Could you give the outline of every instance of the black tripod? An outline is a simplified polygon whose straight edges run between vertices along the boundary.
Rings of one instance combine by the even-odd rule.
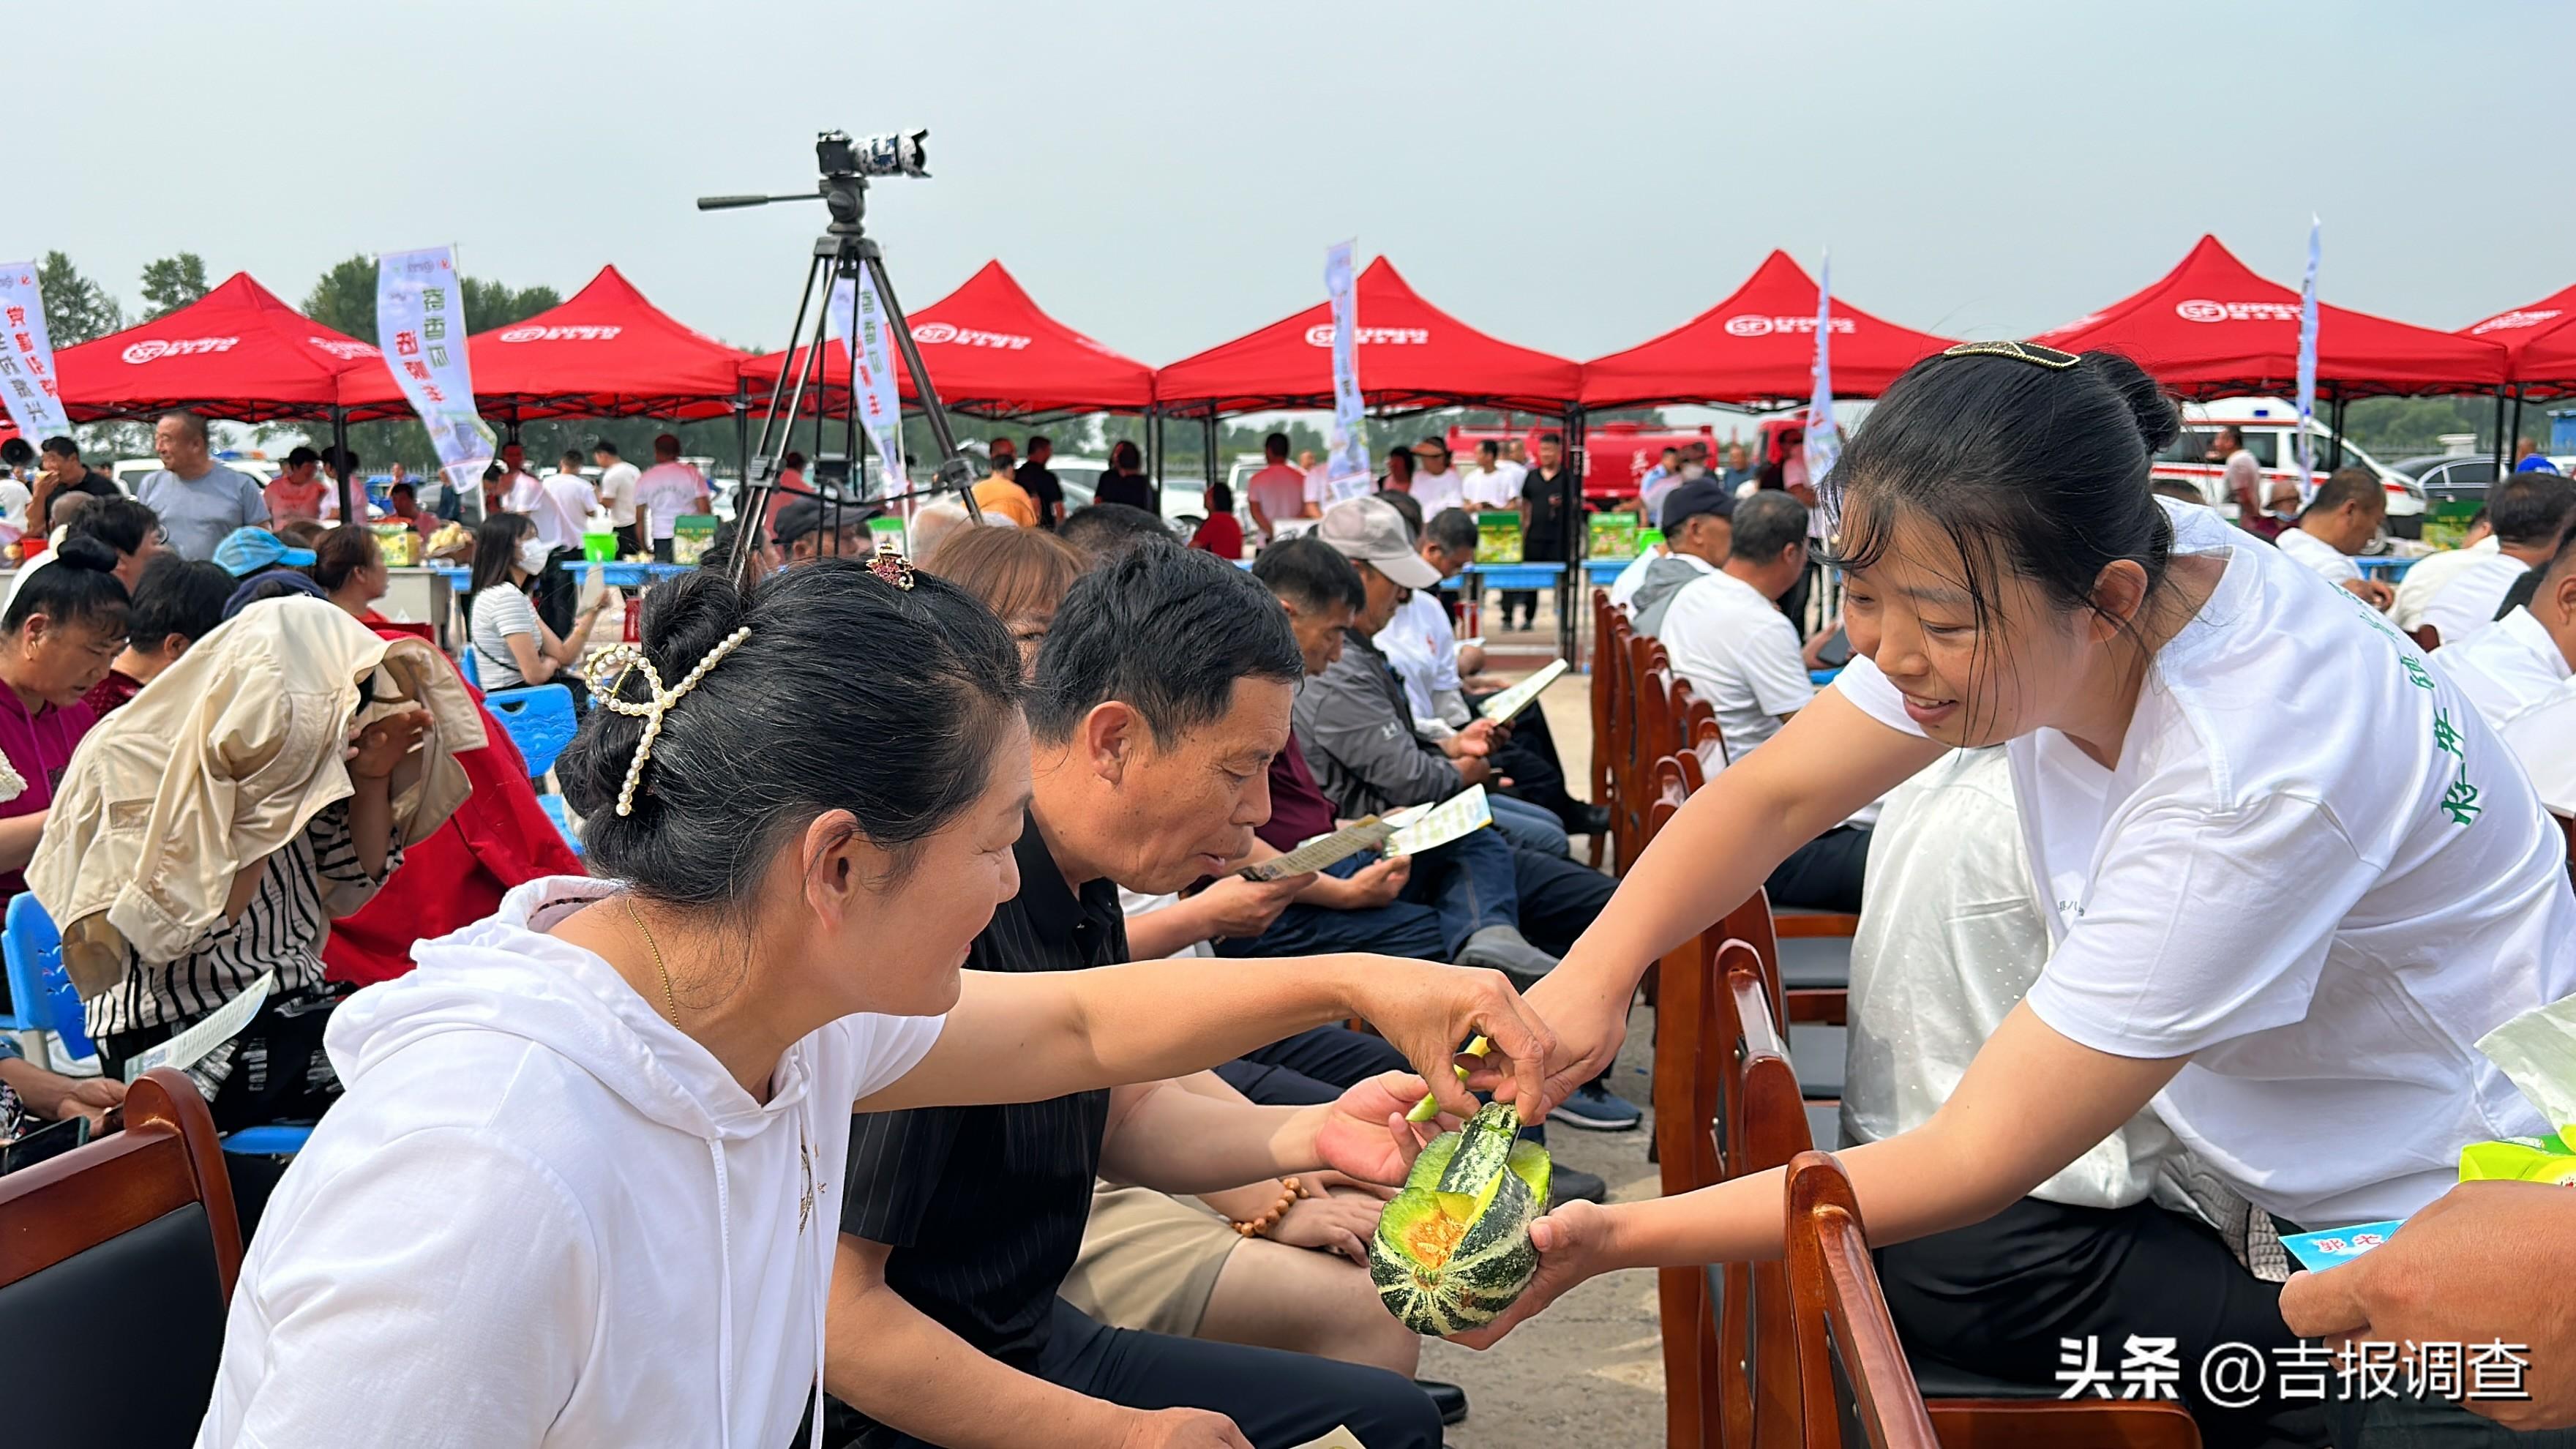
[[[941,459],[937,479],[924,493],[955,489],[975,522],[983,519],[973,494],[973,466],[958,450],[948,419],[899,304],[877,244],[864,231],[865,190],[870,176],[926,177],[921,147],[927,131],[879,136],[855,142],[843,131],[818,135],[816,147],[821,176],[815,193],[700,197],[698,210],[719,210],[821,198],[832,219],[813,246],[786,355],[796,365],[781,370],[772,388],[757,447],[750,452],[735,521],[735,543],[728,569],[738,587],[748,586],[755,546],[772,500],[781,491],[778,471],[809,391],[813,394],[813,457],[822,457],[827,423],[825,368],[830,328],[830,297],[838,280],[868,278],[881,302]],[[843,454],[854,473],[845,482],[790,490],[817,499],[823,512],[818,547],[836,553],[845,509],[917,496],[908,487],[889,493],[866,488],[862,459],[857,367],[854,362],[842,402]],[[890,482],[900,478],[898,458],[879,459]]]

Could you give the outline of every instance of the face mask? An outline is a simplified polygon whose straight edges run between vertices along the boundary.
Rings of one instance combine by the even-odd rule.
[[[1681,471],[1681,477],[1686,480],[1695,480],[1705,477],[1707,470],[1703,465],[1693,463],[1684,465]]]
[[[549,550],[541,540],[532,538],[520,542],[516,547],[515,561],[521,570],[533,575],[541,574],[546,564]]]

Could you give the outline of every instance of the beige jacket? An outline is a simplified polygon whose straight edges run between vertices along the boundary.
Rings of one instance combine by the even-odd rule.
[[[234,877],[285,844],[321,809],[354,793],[343,755],[351,728],[404,708],[427,707],[434,719],[420,753],[418,776],[390,802],[402,843],[416,844],[442,825],[471,790],[456,753],[487,744],[479,716],[457,675],[424,640],[387,640],[322,599],[288,598],[258,602],[201,640],[83,739],[64,774],[26,877],[29,888],[62,930],[66,971],[84,1001],[119,985],[131,960],[179,960],[221,922]],[[370,681],[371,702],[361,709],[361,681]]]

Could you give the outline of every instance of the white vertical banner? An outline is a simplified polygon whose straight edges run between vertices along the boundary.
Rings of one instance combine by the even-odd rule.
[[[1812,373],[1813,388],[1803,440],[1803,457],[1809,486],[1815,491],[1822,513],[1820,537],[1833,537],[1837,523],[1837,490],[1827,488],[1827,478],[1839,457],[1840,441],[1834,414],[1830,359],[1831,314],[1830,305],[1830,252],[1822,260]]]
[[[2311,433],[2316,387],[2318,323],[2317,282],[2320,258],[2320,220],[2312,214],[2302,292],[2296,375],[2296,399],[2299,421],[2297,440],[2300,494],[2303,505],[2312,500],[2317,488],[2313,472],[2314,457]]]
[[[69,433],[69,423],[61,403],[35,262],[0,263],[0,399],[21,435],[33,445],[45,438]]]
[[[908,491],[902,446],[899,393],[890,353],[889,316],[876,289],[872,275],[863,270],[857,278],[836,277],[832,292],[833,324],[843,339],[850,357],[854,405],[883,466],[882,482],[892,492]]]
[[[1331,309],[1333,334],[1331,351],[1334,388],[1334,415],[1326,480],[1327,500],[1334,503],[1365,495],[1374,489],[1368,452],[1362,437],[1363,401],[1356,363],[1355,238],[1328,246],[1324,274]]]
[[[472,496],[495,453],[494,434],[477,413],[467,354],[468,331],[451,246],[380,254],[377,315],[381,354],[393,377],[429,432],[447,484],[461,496]]]

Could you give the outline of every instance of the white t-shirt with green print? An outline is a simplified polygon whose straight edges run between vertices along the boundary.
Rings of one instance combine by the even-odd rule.
[[[2052,729],[2009,742],[2015,792],[2054,949],[2027,1002],[2048,1026],[2080,1044],[2124,1058],[2192,1057],[2153,1105],[2189,1149],[2253,1203],[2312,1229],[2407,1216],[2455,1182],[2459,1149],[2472,1141],[2551,1130],[2473,1043],[2504,1020],[2576,993],[2576,909],[2559,834],[2513,757],[2461,693],[2369,605],[2199,507],[2166,501],[2179,553],[2225,557],[2223,578],[2197,616],[2157,653],[2114,768],[2106,770]],[[1833,686],[1876,720],[1917,735],[1898,694],[1870,660],[1857,655]]]

